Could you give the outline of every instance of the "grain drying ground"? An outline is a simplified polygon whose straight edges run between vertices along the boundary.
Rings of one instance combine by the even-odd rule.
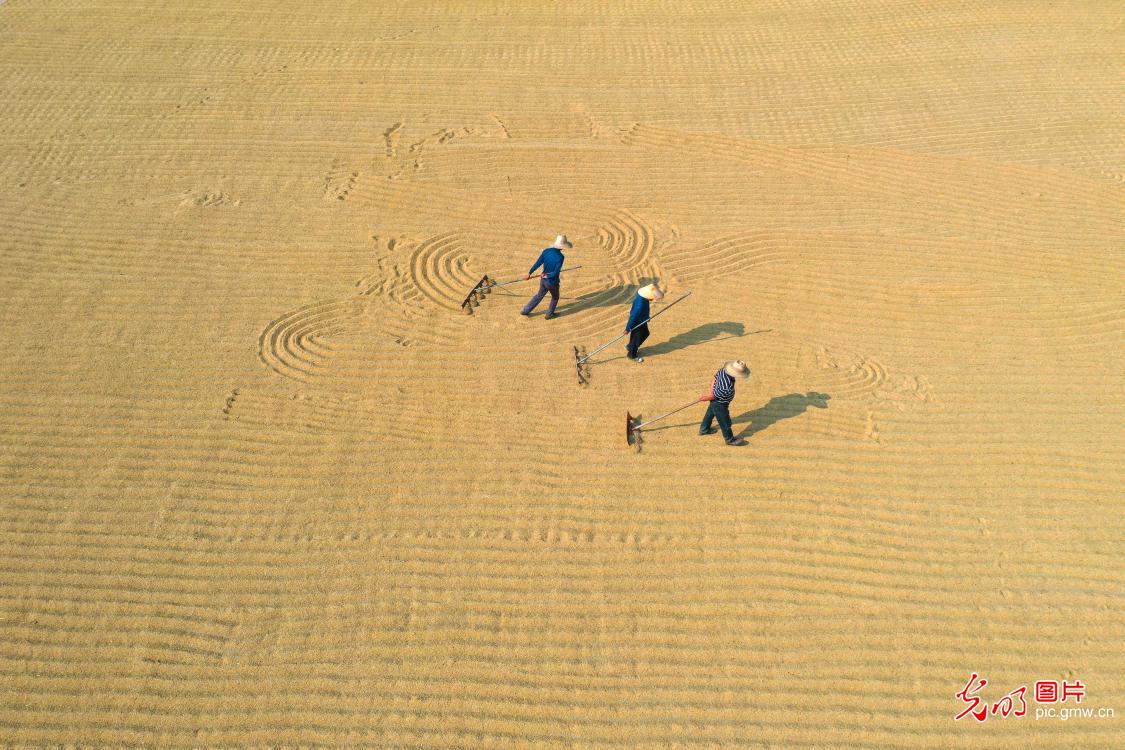
[[[9,1],[0,8],[0,299],[6,354],[0,361],[0,744],[137,746],[356,745],[395,747],[1120,747],[1125,744],[1123,421],[1125,417],[1125,109],[1121,95],[1125,14],[1119,2],[663,2],[281,3]],[[696,408],[647,433],[640,453],[623,447],[624,411],[654,416],[702,392],[721,361],[738,356],[754,368],[731,409],[745,449],[695,435]],[[1037,680],[1081,680],[1087,706],[1116,708],[1117,719],[954,718],[971,672],[986,675],[985,701]],[[495,292],[469,317],[457,305],[481,274],[513,279],[558,231],[575,240],[558,320],[517,316],[526,288]],[[655,323],[643,366],[626,362],[618,345],[596,357],[587,389],[576,386],[571,350],[616,336],[635,285],[655,277],[691,299]]]

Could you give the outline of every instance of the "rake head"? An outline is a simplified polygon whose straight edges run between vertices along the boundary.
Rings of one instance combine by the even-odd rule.
[[[635,428],[635,423],[638,421],[627,411],[626,434],[627,445],[632,446],[639,447],[641,439],[641,432]]]
[[[469,315],[473,314],[473,307],[480,305],[484,298],[490,291],[491,287],[495,284],[486,273],[469,292],[461,304],[461,308],[464,313]]]
[[[573,349],[578,383],[580,386],[589,384],[589,374],[588,363],[583,361],[586,356],[585,347],[574,346]]]

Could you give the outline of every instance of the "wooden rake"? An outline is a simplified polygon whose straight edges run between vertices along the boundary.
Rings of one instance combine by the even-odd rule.
[[[484,297],[490,292],[491,287],[495,285],[486,273],[470,291],[461,304],[461,309],[465,314],[470,315],[473,313],[473,307],[479,306]]]
[[[587,354],[582,354],[584,347],[574,346],[576,368],[579,385],[589,384],[589,367],[586,363],[592,357],[614,343],[629,335],[629,330]],[[648,318],[635,326],[645,325],[691,295],[689,291]]]
[[[546,274],[540,273],[527,278],[521,278],[504,282],[500,282],[490,281],[490,288],[502,287],[522,283],[529,280],[542,278]],[[582,265],[560,269],[559,274],[582,268]]]
[[[529,278],[524,278],[503,282],[497,282],[485,274],[470,291],[461,304],[461,308],[464,313],[469,315],[473,314],[473,307],[479,306],[492,289],[525,282]],[[559,273],[580,269],[580,265],[562,269]],[[542,274],[530,278],[542,278]]]
[[[642,423],[636,423],[637,417],[634,417],[627,411],[626,434],[627,445],[631,446],[640,447],[641,441],[641,432],[642,428],[664,419],[699,403],[703,402],[704,399],[697,398],[692,401],[669,412]]]

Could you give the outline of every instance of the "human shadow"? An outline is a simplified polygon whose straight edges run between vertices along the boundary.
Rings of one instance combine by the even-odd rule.
[[[795,393],[774,397],[764,405],[756,409],[745,412],[732,419],[734,425],[750,423],[736,437],[748,438],[780,421],[802,415],[810,406],[823,409],[828,407],[829,394],[810,391],[805,394]]]
[[[701,325],[692,330],[679,334],[664,342],[652,346],[644,345],[640,348],[640,353],[645,359],[669,353],[697,344],[712,340],[722,340],[750,335],[754,333],[761,333],[766,331],[746,332],[743,324],[734,322],[722,322]],[[604,364],[619,359],[625,359],[624,355],[596,361],[591,364]]]
[[[589,293],[573,299],[564,304],[560,304],[556,310],[557,316],[564,316],[598,308],[626,305],[631,298],[628,293],[632,287],[626,285],[622,285]]]
[[[765,405],[732,418],[732,425],[750,423],[749,427],[734,436],[737,437],[749,437],[779,421],[798,416],[806,411],[808,407],[827,408],[831,396],[824,393],[810,392],[806,394],[794,393],[773,398]],[[699,425],[700,421],[690,421],[645,428],[644,432],[655,432]],[[707,403],[701,401],[701,406]]]
[[[655,278],[646,277],[639,280],[639,284],[623,284],[583,295],[559,306],[555,311],[558,316],[570,315],[592,309],[616,306],[627,307],[631,302],[637,290],[645,285],[655,282]],[[623,318],[627,317],[628,309],[625,309],[622,314]]]
[[[678,334],[663,342],[648,346],[642,346],[644,357],[651,357],[666,354],[698,344],[713,340],[721,340],[749,335],[745,330],[745,326],[740,322],[727,321],[702,324],[693,329]]]

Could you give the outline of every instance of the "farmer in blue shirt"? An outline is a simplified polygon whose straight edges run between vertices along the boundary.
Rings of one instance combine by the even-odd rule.
[[[559,300],[560,280],[560,273],[565,259],[561,249],[571,249],[572,245],[565,236],[560,234],[556,238],[552,246],[543,250],[541,254],[524,279],[529,279],[542,266],[541,280],[539,288],[521,311],[521,315],[528,316],[542,300],[546,294],[550,293],[551,297],[545,318],[549,320],[556,317],[555,309]]]
[[[709,393],[699,399],[710,403],[701,423],[699,431],[700,435],[713,434],[716,430],[712,427],[713,421],[717,420],[727,445],[736,446],[746,445],[746,441],[733,435],[729,406],[735,395],[735,379],[744,379],[751,373],[745,362],[738,360],[727,363],[716,372]]]
[[[639,347],[649,336],[649,329],[646,321],[651,317],[650,308],[650,301],[662,299],[664,295],[655,282],[639,289],[634,298],[625,331],[631,335],[627,347],[627,357],[634,362],[644,362],[643,357],[638,356]]]

